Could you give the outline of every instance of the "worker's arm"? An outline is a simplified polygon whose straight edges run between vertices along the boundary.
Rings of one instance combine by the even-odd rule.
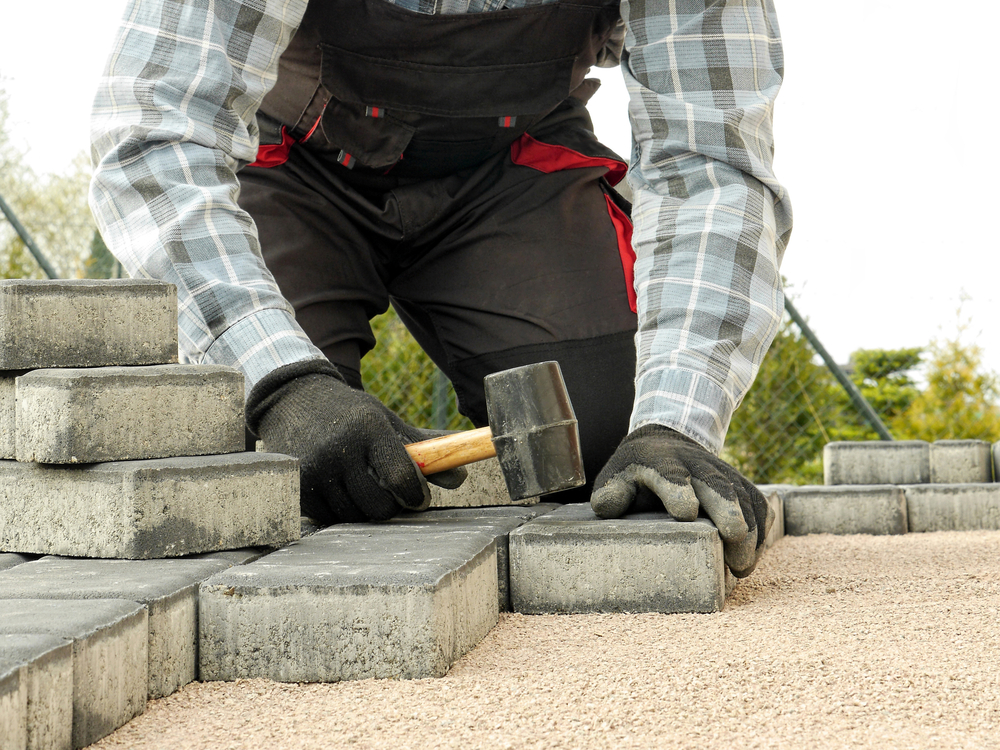
[[[731,567],[746,573],[748,539],[762,543],[767,509],[753,486],[718,458],[733,411],[743,399],[780,324],[783,302],[778,266],[792,227],[789,198],[772,173],[772,112],[784,68],[780,40],[771,0],[716,1],[694,0],[622,1],[627,30],[622,67],[629,91],[634,144],[629,180],[634,193],[633,238],[638,314],[636,398],[628,437],[597,481],[594,507],[605,516],[624,513],[639,487],[649,487],[638,476],[667,478],[657,494],[691,495],[690,477],[701,505],[721,529]],[[685,511],[677,506],[678,515],[690,516],[691,502]],[[670,461],[656,463],[666,453]]]
[[[324,522],[388,518],[403,508],[424,508],[429,499],[427,484],[402,446],[424,438],[373,398],[350,388],[295,322],[292,311],[263,262],[254,221],[238,205],[237,169],[255,160],[259,140],[254,116],[266,92],[275,84],[279,58],[303,16],[307,0],[130,0],[97,94],[92,121],[92,156],[95,170],[90,203],[105,241],[133,277],[155,278],[175,284],[178,290],[180,347],[184,361],[231,365],[246,375],[248,424],[269,449],[295,456],[301,460],[301,504],[304,512]],[[448,487],[460,482],[465,473],[454,472],[434,480]]]
[[[294,320],[293,312],[262,261],[255,227],[249,215],[238,207],[237,169],[255,160],[259,140],[254,114],[276,79],[278,61],[305,12],[306,0],[266,0],[245,4],[237,0],[129,0],[97,93],[92,118],[92,156],[94,173],[89,200],[103,238],[131,276],[160,279],[178,286],[180,350],[184,361],[232,365],[245,372],[247,392],[266,374],[283,365],[322,356]]]

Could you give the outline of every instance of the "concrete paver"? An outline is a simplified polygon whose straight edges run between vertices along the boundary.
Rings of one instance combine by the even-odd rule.
[[[993,482],[991,447],[989,443],[981,440],[942,440],[930,444],[930,482],[937,484],[976,483]]]
[[[461,486],[453,490],[442,489],[431,483],[431,508],[455,508],[493,506],[519,506],[532,505],[540,502],[538,497],[514,502],[511,498],[504,479],[498,459],[494,457],[466,465],[468,476]]]
[[[177,295],[174,285],[151,281],[126,279],[122,280],[1,280],[0,288],[0,371],[47,367],[83,367],[148,365],[178,362]]]
[[[982,530],[1000,530],[1000,483],[991,482],[976,484],[933,484],[904,486],[904,490],[908,509],[909,531],[914,532]]]
[[[511,598],[513,611],[527,614],[613,612],[713,612],[721,609],[726,594],[722,545],[717,531],[710,521],[677,522],[664,512],[635,514],[621,519],[603,520],[596,517],[588,504],[565,505],[515,530],[510,536]]]
[[[21,666],[26,696],[26,750],[68,750],[72,749],[73,705],[73,648],[71,640],[51,635],[18,633],[20,634],[0,634],[0,673],[4,664]]]
[[[0,634],[48,634],[73,641],[73,691],[72,740],[74,748],[84,747],[98,740],[143,711],[146,703],[148,622],[146,609],[135,602],[116,600],[59,601],[31,599],[4,600],[4,615],[0,620]]]
[[[156,366],[46,369],[34,370],[16,378],[16,457],[19,461],[53,463],[86,463],[241,452],[245,446],[243,375],[232,368],[214,365],[160,365]]]
[[[9,664],[0,660],[0,750],[25,750],[27,739],[27,706],[26,683],[23,666],[16,664]]]
[[[465,529],[471,528],[493,533],[497,549],[498,602],[501,612],[511,612],[509,566],[509,533],[530,520],[553,510],[560,506],[553,503],[544,503],[525,507],[482,507],[430,510],[423,512],[405,513],[388,522],[395,525],[423,526],[439,532],[452,528]]]
[[[823,450],[824,484],[831,485],[916,484],[930,482],[930,444],[924,441],[853,441],[828,443]]]
[[[279,546],[299,537],[298,461],[286,456],[262,453],[239,453],[223,455],[104,463],[87,466],[50,466],[0,460],[0,549],[18,552],[104,558],[149,559],[255,546]]]
[[[27,371],[21,370],[14,371],[0,371],[0,459],[13,459],[15,455],[15,408],[15,378]]]
[[[785,533],[789,535],[801,535],[813,533],[846,534],[904,534],[908,531],[906,498],[901,488],[893,485],[844,485],[838,486],[802,486],[783,492]]]
[[[372,678],[417,678],[443,675],[455,660],[475,646],[498,621],[496,545],[492,534],[478,529],[431,529],[424,526],[358,524],[329,527],[247,565],[229,569],[212,577],[201,586],[199,659],[201,680],[230,680],[256,676],[284,682],[326,682]]]
[[[171,694],[197,677],[197,618],[198,584],[212,575],[240,562],[218,556],[207,555],[188,558],[157,560],[97,560],[74,558],[46,557],[0,573],[0,599],[122,599],[142,603],[148,610],[148,691],[150,700]],[[244,562],[261,556],[255,549],[238,551]]]

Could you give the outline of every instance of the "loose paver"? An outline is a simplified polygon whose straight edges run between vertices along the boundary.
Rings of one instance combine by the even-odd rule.
[[[942,440],[930,444],[930,482],[937,484],[976,483],[993,481],[991,447],[989,443],[979,440]]]
[[[519,501],[512,500],[505,482],[498,459],[495,457],[465,465],[468,476],[461,486],[453,490],[443,489],[431,484],[431,508],[455,508],[493,506],[524,506],[539,503],[539,498],[535,497]]]
[[[588,504],[565,505],[528,523],[510,534],[511,601],[514,611],[529,614],[611,612],[714,612],[722,608],[726,592],[722,545],[716,528],[709,521],[677,522],[664,512],[634,514],[620,519],[598,519]]]
[[[48,634],[73,641],[73,694],[72,737],[73,746],[79,748],[92,744],[143,711],[146,703],[148,622],[146,608],[134,602],[118,600],[61,601],[29,599],[12,599],[3,602],[4,615],[0,620],[0,634]]]
[[[907,505],[910,532],[982,530],[1000,530],[1000,482],[975,484],[935,484],[904,486]]]
[[[239,452],[245,449],[243,375],[232,368],[214,365],[161,365],[157,366],[47,369],[32,370],[16,379],[16,458],[20,461],[54,463],[86,463]]]
[[[200,680],[222,680],[259,677],[280,681],[328,682],[371,678],[417,678],[443,675],[455,660],[474,647],[498,621],[496,545],[492,534],[478,529],[450,529],[439,531],[422,526],[360,524],[329,527],[252,563],[221,572],[202,584],[200,602]]]
[[[47,367],[84,367],[148,365],[178,362],[177,295],[175,286],[158,281],[130,280],[0,280],[0,371]]]
[[[150,699],[165,697],[197,678],[197,619],[198,585],[210,576],[231,566],[260,557],[262,553],[255,550],[242,550],[236,553],[244,559],[209,555],[188,558],[157,560],[96,560],[75,558],[47,557],[0,573],[0,599],[123,599],[137,602],[147,607],[149,636],[148,654],[149,666],[148,692]]]
[[[299,537],[299,476],[297,460],[283,455],[262,453],[241,453],[224,455],[102,463],[86,466],[52,466],[0,460],[0,549],[18,552],[104,558],[150,559],[256,546],[279,546]]]
[[[0,371],[0,459],[13,459],[15,455],[15,379],[26,371]]]
[[[496,542],[497,553],[498,601],[500,612],[511,612],[509,581],[509,533],[523,524],[560,506],[553,503],[544,503],[526,507],[485,507],[429,510],[424,512],[406,513],[392,519],[391,524],[403,524],[411,526],[421,526],[437,531],[445,531],[449,529],[473,529],[482,530],[492,534]]]
[[[26,750],[70,750],[72,746],[73,708],[73,649],[71,640],[52,635],[19,633],[15,634],[0,634],[0,673],[5,663],[22,667],[22,681],[25,687],[27,720],[26,737]]]
[[[893,485],[850,485],[846,486],[804,486],[794,488],[783,492],[785,534],[800,535],[814,533],[845,534],[905,534],[907,530],[907,501],[901,488]]]
[[[0,750],[25,750],[27,739],[27,705],[26,682],[24,678],[24,668],[18,664],[8,664],[0,660]]]
[[[831,485],[916,484],[930,482],[930,444],[924,441],[853,441],[849,442],[832,442],[825,445],[823,454],[824,472],[824,484]]]

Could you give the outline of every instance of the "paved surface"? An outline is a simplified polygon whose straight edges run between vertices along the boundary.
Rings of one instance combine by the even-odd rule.
[[[373,748],[805,748],[997,748],[1000,729],[1000,638],[996,635],[1000,601],[1000,531],[881,536],[788,536],[767,553],[754,575],[739,584],[721,612],[707,615],[638,615],[502,616],[499,626],[443,678],[412,681],[367,681],[321,685],[294,685],[255,680],[232,683],[194,683],[169,698],[151,703],[146,713],[95,746],[101,750],[116,748]]]

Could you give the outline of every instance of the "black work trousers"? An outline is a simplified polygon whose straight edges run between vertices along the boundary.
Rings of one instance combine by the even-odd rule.
[[[454,384],[461,412],[479,427],[487,423],[482,378],[491,372],[549,359],[559,361],[578,419],[589,485],[626,432],[634,393],[636,315],[630,307],[626,278],[631,272],[612,202],[622,203],[602,179],[608,168],[583,161],[565,169],[558,158],[544,170],[515,163],[506,151],[476,167],[433,179],[397,178],[348,170],[326,154],[295,145],[285,163],[271,168],[249,167],[242,171],[240,204],[257,223],[264,259],[304,330],[353,386],[361,388],[360,360],[375,344],[369,321],[392,304],[412,334]],[[585,488],[552,498],[565,502],[587,500]]]

